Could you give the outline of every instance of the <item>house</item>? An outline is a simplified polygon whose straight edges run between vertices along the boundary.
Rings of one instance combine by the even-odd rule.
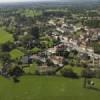
[[[86,50],[86,45],[81,44],[80,46],[80,50],[81,52],[85,52]]]
[[[48,54],[55,54],[57,49],[56,46],[54,48],[50,48],[47,50]]]
[[[87,53],[80,53],[80,59],[84,60],[88,59],[89,61],[90,57]]]
[[[89,47],[90,48],[86,48],[87,52],[94,53],[94,51],[92,47],[91,48]]]
[[[46,63],[46,59],[47,58],[36,55],[33,55],[29,57],[31,58],[31,59],[36,61],[40,61],[42,63]]]
[[[48,58],[54,65],[61,67],[63,67],[64,57],[60,56],[57,56],[53,55]]]
[[[28,35],[28,32],[25,31],[24,34],[24,36]]]
[[[100,42],[100,31],[98,34],[98,39]]]
[[[68,37],[66,36],[64,37],[62,37],[61,40],[62,43],[68,43]]]
[[[58,36],[59,34],[59,32],[55,31],[53,33],[52,31],[52,36]]]
[[[41,65],[43,66],[38,66],[37,69],[38,70],[36,70],[39,75],[53,75],[55,71],[55,67],[49,66],[48,66],[45,64]]]
[[[93,34],[91,40],[93,41],[97,41],[98,39],[98,35],[97,34]]]
[[[64,23],[65,24],[62,24],[61,28],[67,28],[68,26],[68,25]]]
[[[50,25],[56,26],[56,22],[55,24],[54,20],[49,20],[48,23]]]
[[[32,63],[32,58],[31,60],[30,56],[24,55],[26,56],[21,57],[21,62],[24,64],[28,64]]]
[[[55,29],[59,32],[64,33],[64,30],[62,28],[58,27]]]

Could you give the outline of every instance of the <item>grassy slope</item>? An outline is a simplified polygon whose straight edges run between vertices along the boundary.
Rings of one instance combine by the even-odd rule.
[[[4,43],[8,41],[13,41],[13,39],[12,35],[5,31],[1,28],[0,29],[0,43]]]
[[[32,76],[25,76],[20,78],[20,83],[16,84],[11,81],[0,77],[0,100],[99,100],[100,98],[100,91],[97,91],[88,89],[84,89],[82,86],[82,79],[80,80],[75,80],[59,77],[48,77],[36,76],[38,77]],[[100,80],[95,80],[96,83],[96,87],[100,88]]]
[[[15,49],[11,51],[10,54],[13,60],[14,59],[18,58],[24,55],[24,53],[17,49]]]

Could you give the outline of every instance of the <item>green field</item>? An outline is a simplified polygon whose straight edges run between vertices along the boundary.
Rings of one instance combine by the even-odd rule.
[[[32,17],[42,15],[42,12],[40,11],[36,12],[38,11],[34,10],[27,9],[21,13],[21,15],[25,15],[27,17]]]
[[[0,44],[3,43],[7,42],[8,41],[13,41],[13,38],[11,34],[5,31],[1,28],[0,29]]]
[[[20,57],[24,55],[24,53],[17,49],[15,49],[11,51],[10,54],[12,59],[20,58]]]
[[[20,78],[20,82],[18,83],[13,83],[13,81],[12,80],[8,80],[1,77],[0,78],[0,100],[99,100],[100,98],[100,92],[99,90],[91,89],[86,89],[82,87],[83,79],[76,80],[60,77],[39,76],[24,76]],[[95,78],[94,82],[96,83],[96,88],[100,89],[100,80],[96,80]]]

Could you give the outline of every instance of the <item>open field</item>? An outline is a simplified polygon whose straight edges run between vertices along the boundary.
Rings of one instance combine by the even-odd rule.
[[[95,81],[96,85],[95,87],[98,89],[85,89],[82,87],[83,79],[76,80],[60,77],[38,76],[24,76],[20,78],[20,82],[18,83],[13,83],[12,80],[8,80],[1,77],[0,78],[0,100],[99,100],[100,98],[100,90],[99,92],[100,86],[100,80],[96,80],[95,78],[94,83]]]
[[[0,44],[3,43],[7,42],[8,41],[13,41],[13,39],[12,35],[5,31],[1,28],[0,29]]]

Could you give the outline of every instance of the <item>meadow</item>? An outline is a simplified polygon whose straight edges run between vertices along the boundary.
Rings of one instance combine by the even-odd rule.
[[[14,41],[13,40],[12,34],[11,34],[7,32],[1,28],[0,29],[0,44],[10,41]]]
[[[50,76],[23,76],[19,78],[20,82],[18,83],[14,83],[12,79],[10,79],[8,80],[2,77],[0,77],[0,100],[99,100],[100,98],[100,80],[96,79],[93,79],[95,83],[95,85],[93,89],[83,88],[83,79],[71,79],[62,77]]]

